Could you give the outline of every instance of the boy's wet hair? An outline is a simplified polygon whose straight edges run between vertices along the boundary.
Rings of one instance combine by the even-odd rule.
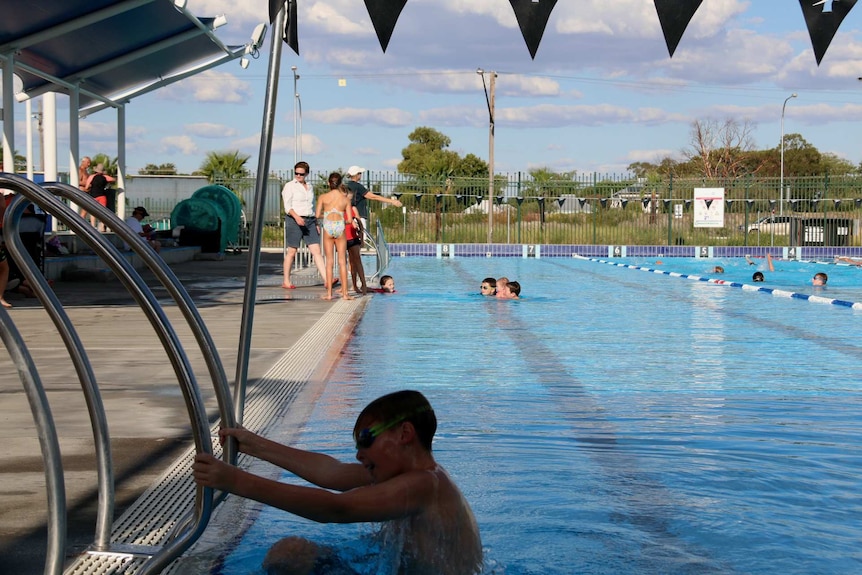
[[[488,277],[484,279],[483,279],[481,283],[486,283],[492,287],[496,287],[497,280],[494,278]]]
[[[437,424],[436,416],[429,402],[422,393],[412,390],[404,390],[382,396],[374,400],[364,408],[357,418],[354,430],[354,435],[359,432],[360,422],[372,421],[383,424],[398,420],[411,423],[414,427],[421,445],[431,452],[433,438],[436,432]]]
[[[518,281],[511,281],[506,284],[509,290],[509,291],[517,296],[519,296],[521,291],[521,287]]]

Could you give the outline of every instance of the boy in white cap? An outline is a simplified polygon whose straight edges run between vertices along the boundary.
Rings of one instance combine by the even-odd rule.
[[[373,193],[360,183],[361,176],[367,169],[353,164],[347,171],[347,187],[353,194],[353,206],[355,206],[359,214],[363,229],[367,233],[371,233],[367,226],[368,210],[367,200],[369,199],[393,205],[401,208],[402,204],[397,198],[389,198]]]

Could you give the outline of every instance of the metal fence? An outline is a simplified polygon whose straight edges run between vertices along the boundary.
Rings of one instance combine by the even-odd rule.
[[[592,174],[567,180],[539,180],[523,173],[496,175],[489,219],[489,183],[487,178],[419,178],[391,172],[365,172],[363,182],[375,194],[401,199],[402,208],[370,201],[370,230],[380,221],[390,243],[486,243],[490,232],[494,243],[511,244],[734,245],[766,246],[817,245],[862,245],[862,176],[842,176],[784,177],[785,192],[781,194],[779,178],[743,178],[730,181],[680,178],[650,179]],[[271,174],[267,190],[263,246],[280,248],[284,243],[280,190],[290,173]],[[720,228],[694,227],[694,190],[698,188],[724,188],[724,226]],[[173,203],[151,198],[136,198],[161,226],[169,226]],[[254,178],[216,182],[236,191],[247,213],[254,200]],[[326,173],[312,173],[316,187],[324,186]]]

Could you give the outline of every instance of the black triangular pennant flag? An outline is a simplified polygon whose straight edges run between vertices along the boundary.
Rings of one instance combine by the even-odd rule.
[[[269,0],[269,22],[270,24],[274,23],[278,12],[285,4],[285,0]]]
[[[287,16],[285,22],[285,28],[283,34],[283,38],[286,44],[299,56],[298,30],[297,13],[297,0],[287,0]]]
[[[799,0],[809,32],[817,63],[819,65],[843,20],[854,6],[857,0]]]
[[[559,197],[557,200],[557,202],[560,208],[562,208],[565,202],[565,198],[563,197]]]
[[[534,59],[551,13],[556,4],[556,0],[510,0],[513,9],[524,39],[530,52],[532,59]]]
[[[711,207],[713,200],[709,199],[707,199],[706,201],[705,199],[705,204],[707,209],[709,209]]]
[[[654,0],[654,2],[669,52],[669,55],[672,57],[690,21],[702,3],[702,0]]]
[[[385,53],[400,14],[408,0],[365,0],[365,4],[375,30],[383,52]]]

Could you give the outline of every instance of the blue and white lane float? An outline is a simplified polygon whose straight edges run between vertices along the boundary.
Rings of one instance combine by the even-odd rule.
[[[613,266],[655,273],[673,277],[677,277],[741,289],[747,291],[753,291],[766,293],[776,297],[781,297],[789,299],[798,299],[816,303],[833,305],[862,311],[862,303],[824,297],[753,285],[694,275],[675,272],[670,272],[642,266],[609,261],[597,258],[580,256],[574,256],[577,258]]]

